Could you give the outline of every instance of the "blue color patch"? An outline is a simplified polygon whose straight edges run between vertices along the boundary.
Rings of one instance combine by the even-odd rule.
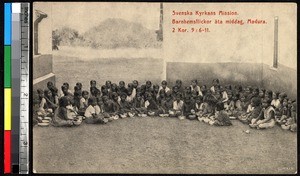
[[[4,10],[4,45],[11,45],[11,23],[12,19],[11,14],[12,16],[11,11],[11,3],[5,3]]]

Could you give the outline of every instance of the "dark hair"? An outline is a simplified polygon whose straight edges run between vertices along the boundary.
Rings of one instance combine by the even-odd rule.
[[[88,100],[88,104],[90,105],[97,102],[97,101],[96,97],[90,97]]]
[[[182,81],[180,80],[176,80],[176,84],[180,83],[181,85],[182,83]]]
[[[77,81],[76,86],[80,86],[78,87],[82,88],[82,83],[78,82]]]
[[[69,83],[65,82],[65,83],[62,84],[68,87],[66,88],[69,88]]]
[[[164,80],[160,83],[163,85],[167,85],[167,81]]]
[[[263,101],[263,103],[268,103],[266,104],[270,105],[272,101],[270,98],[264,98]]]
[[[77,96],[82,96],[82,91],[80,90],[78,90],[74,92],[74,96],[79,97]]]
[[[65,107],[69,105],[69,98],[65,96],[64,96],[60,98],[59,101],[59,106],[61,107]]]
[[[90,94],[89,93],[89,92],[84,90],[83,92],[82,90],[82,96]]]
[[[125,82],[123,81],[119,81],[119,86],[121,84],[125,85]]]
[[[47,87],[49,87],[54,86],[53,82],[49,81],[48,83],[47,81]]]
[[[61,88],[61,90],[68,90],[68,86],[66,85],[62,85]]]
[[[90,83],[91,84],[96,84],[96,81],[95,80],[91,80]]]

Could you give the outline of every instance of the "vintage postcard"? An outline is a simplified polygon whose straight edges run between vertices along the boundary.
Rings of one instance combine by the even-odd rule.
[[[35,173],[107,173],[184,174],[293,174],[297,172],[297,9],[296,3],[198,3],[68,2],[33,2],[33,95],[33,168]]]

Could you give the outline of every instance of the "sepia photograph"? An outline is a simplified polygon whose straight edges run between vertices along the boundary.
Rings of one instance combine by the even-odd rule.
[[[41,173],[149,174],[297,174],[297,4],[291,3],[186,3],[112,2],[33,2],[33,54],[32,58],[33,86],[32,116],[33,128],[33,173]]]

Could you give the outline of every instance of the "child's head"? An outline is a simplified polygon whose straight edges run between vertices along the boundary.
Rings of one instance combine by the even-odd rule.
[[[239,97],[240,101],[244,102],[245,100],[245,95],[241,93],[239,94],[240,98]]]
[[[286,98],[284,99],[283,99],[282,103],[283,107],[287,107],[288,103],[288,99]]]
[[[176,80],[176,83],[175,83],[177,87],[181,87],[182,85],[182,81],[180,80]]]
[[[141,101],[143,97],[142,96],[140,93],[137,93],[136,98],[138,101]]]
[[[240,94],[238,93],[236,93],[232,95],[232,100],[236,101],[240,99]]]
[[[88,100],[88,105],[95,106],[97,105],[97,101],[96,97],[90,97]]]
[[[261,98],[259,97],[253,97],[251,100],[251,104],[253,107],[257,107],[261,105]]]
[[[221,97],[221,92],[220,91],[216,91],[214,94],[215,97],[218,101]]]
[[[54,87],[54,86],[53,82],[49,81],[48,83],[47,81],[47,88],[50,89],[53,87]]]
[[[135,80],[133,82],[133,87],[136,88],[137,88],[139,83],[137,82],[139,81]]]
[[[119,88],[121,88],[125,87],[125,82],[124,81],[120,81],[119,84]]]
[[[108,95],[107,97],[106,95],[102,97],[102,99],[103,103],[107,105],[109,100]]]
[[[74,85],[74,92],[81,90],[81,86],[80,88],[77,84],[75,87]]]
[[[274,100],[278,99],[279,93],[280,92],[273,92],[272,97]]]
[[[270,90],[266,90],[265,93],[265,98],[272,98],[273,94],[274,93]]]
[[[126,101],[127,95],[126,93],[122,92],[120,96],[121,100],[122,101]]]
[[[113,83],[112,85],[111,83],[111,90],[112,92],[116,92],[117,90],[117,86],[118,88],[117,84]]]
[[[152,84],[151,81],[146,81],[146,88],[151,88]]]
[[[82,98],[82,91],[80,90],[74,92],[74,97],[78,98],[78,99]]]
[[[271,104],[271,99],[267,98],[265,98],[264,100],[263,98],[262,105],[265,109],[266,108],[270,106]]]
[[[52,97],[52,92],[48,89],[47,88],[44,92],[45,97],[49,98]]]
[[[167,81],[163,80],[161,83],[163,89],[165,89],[167,86]]]
[[[68,97],[64,96],[65,97],[61,97],[59,100],[59,106],[62,107],[66,108],[66,106],[70,105],[70,101]]]
[[[198,80],[197,79],[193,79],[191,82],[191,85],[194,87],[198,85]]]
[[[185,89],[186,93],[191,93],[191,87],[190,86],[186,86]]]
[[[191,102],[191,97],[190,96],[186,96],[184,99],[184,101],[186,104],[190,104]]]
[[[96,81],[95,80],[91,80],[90,83],[90,87],[96,87]]]
[[[161,98],[165,98],[166,92],[164,89],[161,89],[159,92],[160,99]]]
[[[254,96],[258,96],[259,94],[259,88],[255,87],[254,89],[253,87],[252,94]]]
[[[149,101],[153,99],[152,94],[149,92],[148,91],[145,95],[146,99]]]
[[[159,85],[153,85],[153,89],[155,93],[158,93],[159,89]]]
[[[118,99],[118,94],[115,92],[113,92],[112,95],[112,99],[115,101],[119,100]]]
[[[278,97],[280,101],[284,101],[282,100],[285,99],[287,96],[288,95],[284,92],[280,93]]]
[[[82,89],[82,83],[78,82],[77,81],[76,86],[77,86],[81,89],[80,90]]]
[[[174,85],[172,89],[173,91],[173,92],[177,93],[179,90],[178,86],[176,84],[175,87]]]
[[[265,94],[265,89],[261,88],[259,91],[259,96],[260,98],[264,98]]]
[[[63,86],[66,86],[68,90],[69,88],[69,83],[65,82],[64,84],[63,82]]]
[[[172,91],[167,91],[165,95],[167,97],[165,98],[169,100],[172,99]]]
[[[102,85],[104,86],[101,86],[101,90],[102,94],[107,94],[108,93],[108,89],[107,89],[106,85]]]
[[[133,89],[134,87],[133,83],[128,83],[128,87],[129,89]]]
[[[68,89],[67,85],[62,85],[61,88],[62,92],[66,95],[68,93]]]
[[[127,91],[126,91],[128,96],[130,96],[131,95],[133,91],[133,87],[128,87]]]
[[[207,90],[207,86],[206,85],[202,85],[200,88],[200,89],[202,92]]]
[[[89,92],[87,91],[82,91],[82,96],[83,98],[88,99],[89,95]]]
[[[105,83],[106,88],[108,88],[108,90],[111,86],[111,81],[109,80],[108,79]]]
[[[232,91],[228,91],[227,94],[228,98],[231,99],[233,98],[233,94]]]

